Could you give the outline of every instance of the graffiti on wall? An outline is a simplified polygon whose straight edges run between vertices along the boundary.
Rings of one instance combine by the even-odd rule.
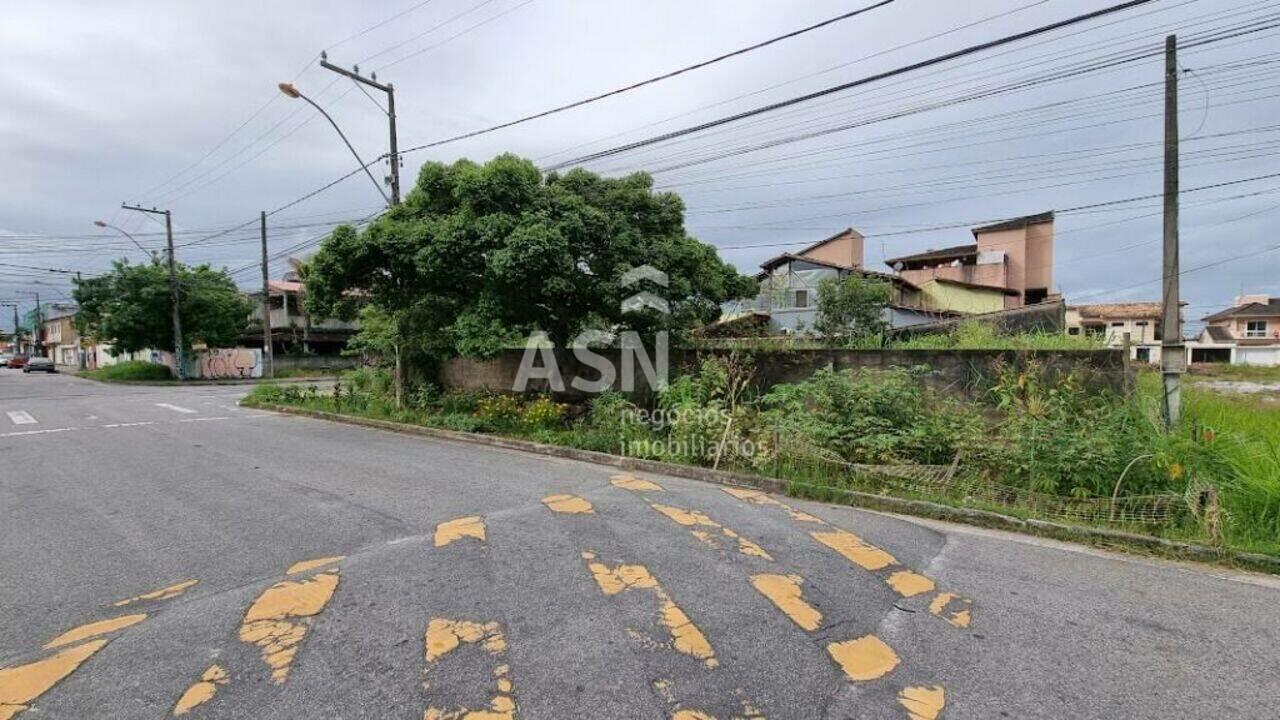
[[[253,378],[261,378],[263,373],[262,360],[262,353],[261,349],[235,348],[227,348],[203,351],[197,354],[194,360],[195,366],[194,376],[203,379]]]

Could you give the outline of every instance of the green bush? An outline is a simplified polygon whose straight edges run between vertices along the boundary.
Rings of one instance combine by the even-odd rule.
[[[390,369],[368,366],[362,366],[349,371],[340,377],[343,384],[352,394],[387,397],[393,393],[394,381]]]
[[[554,428],[560,425],[566,410],[566,405],[556,403],[546,396],[541,396],[529,403],[521,411],[521,421],[526,430],[545,430]]]
[[[446,414],[470,414],[475,412],[481,399],[484,395],[478,392],[456,388],[452,388],[444,393],[439,400],[440,410]]]
[[[93,379],[105,381],[157,381],[174,379],[170,369],[165,365],[143,361],[127,361],[84,372],[85,376]]]
[[[507,394],[496,394],[483,397],[478,401],[475,412],[475,416],[479,421],[482,428],[491,431],[509,431],[519,426],[522,416],[522,408],[520,402],[515,396]]]

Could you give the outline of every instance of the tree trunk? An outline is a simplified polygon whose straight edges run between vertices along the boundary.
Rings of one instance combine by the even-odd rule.
[[[401,344],[397,343],[395,347],[394,390],[395,405],[397,409],[403,409],[404,387],[404,366],[402,358]]]

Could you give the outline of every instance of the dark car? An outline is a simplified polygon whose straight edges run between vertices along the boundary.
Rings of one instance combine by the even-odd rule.
[[[27,357],[23,355],[13,355],[8,362],[7,367],[14,369],[21,368],[26,364]]]
[[[53,361],[44,357],[32,357],[26,361],[22,368],[24,373],[38,372],[57,373],[56,367]]]

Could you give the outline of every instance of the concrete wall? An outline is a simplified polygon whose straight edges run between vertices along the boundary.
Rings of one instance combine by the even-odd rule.
[[[276,370],[301,368],[312,369],[343,369],[356,367],[360,361],[359,357],[327,355],[317,355],[295,356],[276,354],[273,358]]]
[[[1083,371],[1086,389],[1121,392],[1125,389],[1124,363],[1119,350],[1060,351],[1048,352],[989,350],[942,351],[938,350],[821,350],[739,351],[753,359],[756,390],[764,391],[778,384],[803,381],[820,369],[881,368],[928,366],[923,382],[930,387],[960,396],[970,396],[985,384],[999,362],[1021,367],[1034,360],[1049,366],[1051,372]],[[511,350],[489,359],[455,358],[440,363],[438,379],[443,387],[511,393],[525,351]],[[562,393],[553,392],[545,380],[530,381],[527,392],[549,392],[563,399],[584,399],[587,395],[572,388],[572,378],[596,380],[599,376],[594,369],[583,366],[570,352],[556,351],[555,356],[565,387]],[[672,380],[682,371],[697,367],[703,357],[730,354],[730,350],[672,350],[670,362]],[[638,387],[633,394],[642,401],[653,392],[637,371]],[[619,367],[619,350],[598,352]],[[619,377],[613,389],[621,389]]]
[[[852,230],[848,230],[836,238],[804,252],[801,256],[850,267],[862,267],[864,262],[864,240],[862,235]]]
[[[943,310],[974,314],[995,312],[1005,308],[1005,294],[998,290],[990,290],[960,286],[933,280],[921,286],[921,291],[924,307],[932,309]]]

